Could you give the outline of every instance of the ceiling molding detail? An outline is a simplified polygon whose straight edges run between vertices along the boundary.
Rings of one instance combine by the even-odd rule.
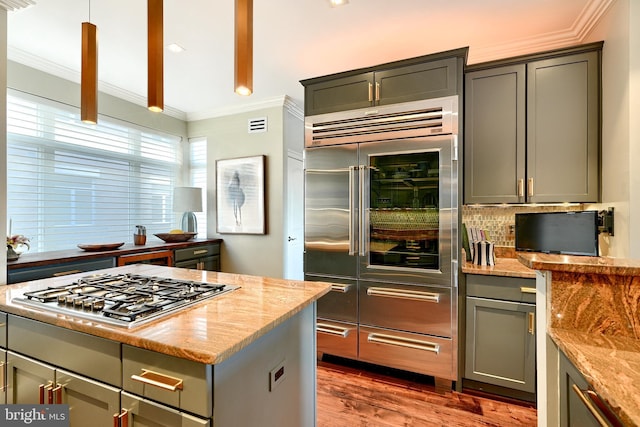
[[[583,43],[585,39],[608,9],[615,0],[591,0],[583,9],[570,28],[562,31],[551,32],[533,37],[525,38],[502,44],[475,48],[472,46],[470,47],[468,64],[473,64],[506,58],[530,53],[539,52],[561,48]]]
[[[247,104],[241,106],[227,107],[201,112],[187,113],[187,120],[188,122],[213,118],[249,112],[262,109],[277,107],[284,107],[293,114],[299,117],[303,117],[302,110],[293,102],[289,96],[285,95],[281,95]]]
[[[0,0],[0,6],[8,11],[12,11],[28,7],[36,4],[34,0]]]

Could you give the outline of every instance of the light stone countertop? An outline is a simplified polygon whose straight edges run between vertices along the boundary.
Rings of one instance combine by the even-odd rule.
[[[472,263],[463,261],[462,272],[468,274],[490,275],[497,276],[515,277],[522,278],[536,278],[535,271],[525,266],[515,258],[503,258],[497,257],[494,266],[479,266]]]
[[[13,298],[21,296],[25,292],[68,283],[73,280],[96,272],[84,273],[5,286],[0,288],[0,311],[40,321],[72,330],[86,333],[130,345],[206,364],[217,364],[233,355],[310,305],[330,290],[331,284],[323,282],[295,281],[264,277],[139,264],[122,267],[100,270],[105,273],[127,272],[137,274],[238,285],[238,289],[208,300],[200,302],[167,316],[133,328],[119,327],[37,309],[11,302]]]

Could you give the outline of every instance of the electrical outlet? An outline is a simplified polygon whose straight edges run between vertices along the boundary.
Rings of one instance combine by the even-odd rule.
[[[506,227],[506,232],[507,238],[512,239],[516,238],[515,237],[515,224],[508,224],[504,227]]]
[[[269,374],[269,390],[272,391],[285,379],[286,375],[285,364],[285,360],[281,361],[276,367],[271,370]]]

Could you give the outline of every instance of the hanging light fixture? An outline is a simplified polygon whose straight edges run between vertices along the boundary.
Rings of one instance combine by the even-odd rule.
[[[82,22],[82,29],[81,82],[81,120],[86,123],[93,124],[97,123],[97,60],[97,26],[88,22]],[[90,20],[90,3],[89,1],[89,22]]]
[[[164,110],[163,89],[163,0],[148,0],[148,66],[148,109],[154,112],[160,112]]]
[[[251,95],[253,88],[253,0],[235,0],[235,92],[241,95],[246,96]]]

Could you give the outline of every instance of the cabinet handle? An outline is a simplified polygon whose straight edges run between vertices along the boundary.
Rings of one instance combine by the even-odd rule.
[[[83,271],[81,270],[71,270],[67,271],[59,272],[53,274],[53,277],[57,277],[62,276],[73,274],[80,273]]]
[[[333,335],[341,336],[342,338],[346,338],[350,332],[350,328],[341,327],[328,324],[320,323],[316,323],[316,331],[319,332],[328,334]]]
[[[368,85],[368,101],[371,102],[373,101],[373,87],[371,82],[369,82]]]
[[[120,413],[117,413],[113,415],[114,423],[114,427],[128,427],[128,410],[124,408],[122,408]]]
[[[52,403],[51,401],[47,402],[45,402],[45,392],[47,392],[47,397],[49,397],[49,393],[52,388],[52,382],[49,382],[47,385],[43,384],[39,384],[39,403],[41,404]],[[52,400],[52,396],[51,394],[51,398]]]
[[[528,332],[532,335],[534,335],[535,331],[535,313],[533,312],[529,312],[528,315]]]
[[[0,391],[5,391],[6,389],[6,366],[4,361],[3,361],[1,362],[0,363]]]
[[[193,253],[194,255],[198,255],[207,254],[208,252],[208,250],[206,249],[202,249],[200,250],[194,250]]]
[[[591,400],[585,393],[589,394],[594,393],[589,391],[584,391],[579,388],[574,382],[572,385],[572,389],[593,416],[596,419],[600,426],[605,427],[609,427],[610,425],[604,418],[596,409],[593,404]]]
[[[336,284],[332,284],[331,287],[331,291],[335,292],[346,293],[348,293],[347,292],[351,286],[352,285]]]
[[[517,182],[517,196],[521,198],[522,197],[524,197],[524,179],[520,178]]]
[[[420,291],[406,290],[397,290],[388,288],[376,287],[371,287],[367,289],[367,295],[372,296],[377,296],[395,298],[415,300],[432,302],[436,303],[440,303],[440,294]]]
[[[56,387],[55,386],[52,390],[52,402],[50,403],[57,404],[62,404],[62,385],[58,383],[57,382]]]
[[[528,196],[531,197],[534,195],[534,178],[529,178],[528,181]]]
[[[536,288],[530,287],[520,287],[520,289],[521,293],[534,294],[536,293]]]
[[[138,375],[132,375],[130,379],[146,384],[158,387],[170,391],[183,390],[183,380],[179,378],[168,376],[163,374],[148,370],[142,368],[142,374]]]
[[[392,345],[425,351],[429,351],[438,354],[439,352],[439,345],[434,343],[419,340],[403,338],[384,334],[370,333],[367,338],[368,342]]]
[[[378,82],[376,82],[375,99],[376,102],[379,102],[380,100],[380,83]]]

